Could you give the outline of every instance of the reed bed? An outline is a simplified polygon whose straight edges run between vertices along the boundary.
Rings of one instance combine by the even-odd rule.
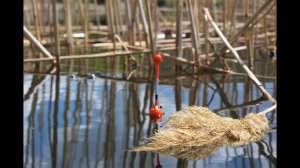
[[[96,1],[80,1],[68,0],[61,2],[46,0],[42,1],[26,0],[24,3],[24,25],[31,34],[54,56],[61,56],[63,51],[67,48],[69,55],[80,55],[84,59],[86,55],[93,53],[114,52],[127,52],[135,50],[134,47],[141,47],[145,50],[149,50],[152,54],[157,51],[162,51],[175,52],[172,56],[186,59],[194,64],[194,70],[200,70],[202,63],[213,68],[216,62],[221,62],[224,66],[225,71],[231,69],[223,58],[226,53],[227,46],[222,47],[217,54],[210,52],[224,43],[217,35],[215,29],[209,26],[201,10],[204,7],[212,12],[212,18],[233,47],[246,46],[245,50],[252,55],[244,58],[251,69],[253,65],[253,56],[254,50],[253,46],[260,44],[264,44],[263,48],[267,53],[274,44],[270,39],[276,37],[276,16],[275,9],[276,0],[259,0],[254,3],[242,3],[238,1],[219,1],[207,0],[198,2],[194,0],[178,0],[176,5],[168,2],[166,6],[159,6],[157,1],[150,2],[141,0],[127,1],[129,0],[120,0],[106,1],[99,3]],[[24,45],[29,45],[33,42],[26,35],[24,38]],[[152,66],[151,55],[146,53],[148,67]],[[192,54],[192,58],[182,54],[189,50]],[[39,58],[43,61],[42,55],[40,53],[38,57],[28,57],[31,58]],[[173,12],[170,17],[170,11],[177,11],[175,17]],[[179,67],[178,59],[173,59]],[[28,63],[26,55],[24,62]],[[130,65],[124,61],[124,66]],[[123,45],[133,46],[127,48]],[[133,59],[131,54],[128,58]],[[213,46],[208,45],[213,42]],[[81,50],[85,52],[77,52]]]

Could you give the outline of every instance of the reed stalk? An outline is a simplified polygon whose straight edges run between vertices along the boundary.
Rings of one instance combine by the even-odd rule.
[[[229,30],[229,40],[236,27],[236,12],[237,0],[233,0],[230,2],[233,2],[229,5],[232,7],[230,14],[228,14],[228,20],[232,21],[231,22]]]
[[[55,54],[53,54],[59,57],[60,55],[60,48],[59,33],[59,25],[58,21],[57,12],[56,1],[54,0],[52,0],[52,4],[53,16],[54,32],[55,46]]]
[[[71,11],[70,0],[66,0],[64,1],[65,13],[65,23],[67,38],[68,51],[69,55],[73,55],[73,38],[72,34],[73,36],[72,25],[72,20]]]
[[[245,43],[247,47],[246,53],[246,57],[248,66],[250,69],[251,71],[253,68],[253,55],[251,51],[253,49],[251,48],[252,46],[251,38],[252,34],[252,30],[250,29],[249,31],[245,32],[244,36],[245,38]],[[245,0],[244,6],[245,14],[245,22],[247,22],[249,13],[249,1],[247,0]]]
[[[38,50],[46,56],[50,58],[54,58],[53,57],[49,51],[40,43],[28,29],[24,26],[23,27],[24,35],[36,46]]]
[[[65,25],[67,37],[68,55],[73,55],[73,50],[74,46],[73,42],[72,23],[71,9],[72,9],[70,4],[70,0],[66,0],[64,1],[65,15]],[[68,63],[68,73],[70,74],[72,73],[72,69],[74,62],[75,61],[71,60]]]
[[[156,45],[154,43],[154,35],[156,35],[156,33],[153,34],[153,26],[152,19],[151,14],[152,16],[151,7],[149,3],[149,0],[146,0],[145,5],[146,3],[146,9],[147,17],[148,27],[149,31],[148,29],[149,36],[150,48],[152,52],[150,56],[149,54],[148,60],[149,62],[149,66],[152,67],[153,63],[152,57],[154,54],[156,50]]]
[[[226,36],[227,28],[227,24],[226,26],[227,22],[227,16],[226,18],[227,14],[227,5],[226,5],[228,0],[223,0],[222,8],[223,10],[223,14],[222,12],[223,18],[223,31]]]
[[[128,31],[127,36],[127,40],[131,45],[132,43],[131,44],[132,39],[131,39],[132,37],[131,29],[132,25],[132,20],[131,11],[131,7],[129,3],[129,0],[125,0],[125,13],[127,25],[127,33]]]
[[[143,51],[139,51],[119,52],[110,52],[98,54],[92,54],[80,55],[76,55],[60,56],[61,61],[62,60],[75,59],[80,59],[87,58],[85,59],[92,58],[100,58],[111,57],[127,55],[133,54],[131,55],[140,54],[150,53],[152,51],[148,49],[147,49]],[[25,63],[41,61],[49,61],[57,59],[54,57],[51,58],[43,58],[29,59],[25,59],[23,62]]]
[[[187,4],[189,17],[191,24],[191,29],[193,38],[192,39],[193,44],[195,51],[195,57],[193,57],[193,59],[196,63],[197,61],[197,66],[200,67],[200,62],[196,60],[200,60],[198,58],[198,56],[200,53],[198,46],[199,48],[199,41],[198,30],[196,26],[196,24],[194,12],[192,5],[192,0],[187,0]]]
[[[99,16],[98,5],[97,0],[93,0],[94,7],[96,18],[97,30],[100,30],[100,24],[101,26],[100,22],[100,18]]]
[[[38,10],[36,0],[31,0],[32,4],[33,14],[33,18],[35,26],[35,31],[36,37],[38,41],[41,41],[41,37],[40,26],[40,22],[38,16]],[[38,54],[41,59],[42,55],[39,53],[40,54]]]
[[[177,12],[176,25],[176,48],[175,53],[176,51],[176,57],[182,58],[182,51],[183,53],[182,48],[182,15],[183,1],[181,0],[177,0],[177,9],[176,14]],[[179,62],[177,62],[176,65],[176,69],[180,68],[181,66]]]
[[[208,40],[209,36],[208,23],[205,21],[203,16],[202,15],[203,21],[202,20],[203,26],[204,38],[205,52],[205,60],[204,64],[208,65],[206,64],[208,64],[209,50],[209,42]],[[205,0],[204,6],[207,7],[208,7],[208,0]]]

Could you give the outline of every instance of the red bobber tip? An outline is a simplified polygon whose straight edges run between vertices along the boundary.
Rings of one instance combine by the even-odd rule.
[[[152,107],[150,110],[150,114],[149,115],[151,120],[156,122],[161,120],[163,115],[162,109],[157,107]]]
[[[156,53],[154,56],[154,60],[156,63],[160,63],[162,60],[162,56],[160,54]]]

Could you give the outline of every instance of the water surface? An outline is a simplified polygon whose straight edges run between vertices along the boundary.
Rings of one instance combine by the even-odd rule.
[[[148,113],[154,102],[153,87],[153,78],[149,76],[148,71],[138,69],[128,81],[125,73],[118,71],[112,73],[102,71],[100,67],[88,71],[94,74],[97,70],[102,73],[102,77],[98,77],[94,80],[85,78],[74,79],[65,71],[58,75],[39,75],[32,73],[24,73],[24,131],[24,167],[106,167],[157,167],[157,154],[152,152],[132,152],[127,150],[137,145],[146,138],[153,134],[154,124],[149,120]],[[199,75],[181,74],[177,79],[166,60],[162,65],[161,78],[159,88],[159,102],[163,107],[165,114],[162,120],[158,125],[162,126],[166,118],[178,110],[190,105],[206,106],[221,115],[236,118],[240,118],[250,113],[256,113],[264,110],[273,104],[268,101],[261,101],[262,94],[252,82],[244,75],[223,75],[219,74],[211,75],[203,74]],[[275,129],[270,132],[260,141],[245,146],[231,147],[225,145],[209,156],[201,160],[186,160],[169,156],[159,155],[160,163],[163,167],[217,167],[227,168],[241,167],[245,168],[276,167],[277,154],[276,139],[276,111],[267,115],[270,120],[270,126]],[[270,76],[266,78],[259,78],[272,96],[276,97],[276,80],[273,70],[275,65],[270,63],[266,69],[265,63],[256,63],[255,74]]]

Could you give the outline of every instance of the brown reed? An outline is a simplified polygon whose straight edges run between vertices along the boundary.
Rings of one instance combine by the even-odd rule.
[[[227,117],[222,117],[214,113],[205,107],[189,106],[180,111],[177,112],[168,118],[162,129],[148,139],[146,143],[133,149],[133,151],[157,151],[162,154],[189,159],[200,159],[212,153],[223,145],[237,146],[251,143],[259,140],[263,138],[265,134],[269,129],[269,123],[264,112],[255,114],[252,113],[247,115],[241,119],[235,119]]]

